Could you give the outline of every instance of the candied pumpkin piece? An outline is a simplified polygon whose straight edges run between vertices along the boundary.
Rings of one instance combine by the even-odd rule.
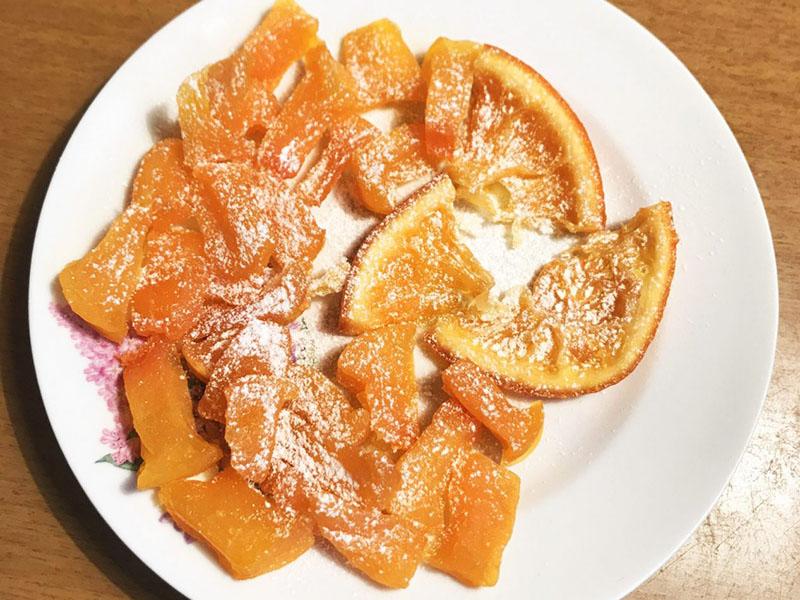
[[[520,482],[517,475],[478,452],[472,452],[468,458],[455,469],[447,487],[447,503],[444,534],[436,553],[428,560],[430,565],[452,575],[469,586],[492,586],[497,583],[503,551],[511,536],[520,492]]]
[[[211,548],[227,571],[236,579],[251,578],[281,567],[293,561],[310,548],[314,542],[313,532],[303,520],[295,518],[269,504],[260,492],[251,487],[232,468],[221,471],[209,482],[189,480],[173,481],[163,486],[158,493],[159,502],[179,527]]]
[[[379,129],[361,117],[353,117],[335,125],[330,131],[327,142],[318,160],[308,171],[298,185],[298,190],[306,202],[313,205],[319,205],[330,194],[348,163],[352,154],[359,148],[380,134]]]
[[[167,482],[201,473],[217,463],[222,457],[221,449],[203,439],[197,434],[186,377],[175,346],[161,339],[151,338],[140,348],[122,357],[124,386],[133,419],[133,425],[140,439],[143,463],[138,473],[137,484],[139,489],[157,487]]]
[[[248,37],[242,46],[228,58],[208,66],[188,78],[181,86],[178,93],[179,120],[187,151],[187,163],[195,167],[205,162],[250,161],[255,157],[257,137],[277,113],[280,107],[272,92],[289,66],[303,56],[308,49],[318,42],[316,35],[318,23],[291,0],[278,0],[261,23]]]
[[[406,449],[419,435],[418,414],[418,398],[414,367],[413,352],[415,344],[416,326],[410,323],[388,325],[382,328],[364,333],[349,343],[342,352],[337,362],[337,379],[346,388],[355,394],[360,403],[369,411],[371,428],[377,438],[397,450]]]
[[[394,454],[389,447],[377,440],[373,439],[364,443],[344,448],[339,454],[339,458],[344,467],[356,483],[359,495],[367,505],[376,507],[382,510],[388,511],[392,493],[391,482],[395,463]]]
[[[464,244],[458,240],[453,206],[455,191],[447,176],[439,176],[414,194],[378,225],[365,239],[358,251],[344,289],[340,319],[341,329],[348,334],[358,333],[391,323],[429,320],[439,314],[450,313],[465,308],[471,300],[492,287],[493,279]]]
[[[407,196],[422,184],[432,179],[436,172],[426,161],[423,137],[424,133],[422,124],[414,123],[402,125],[363,144],[354,154],[352,160],[352,169],[360,202],[371,211],[387,215]]]
[[[333,124],[352,116],[359,111],[355,81],[345,68],[332,57],[325,45],[321,44],[309,50],[304,59],[306,70],[304,76],[292,92],[266,130],[259,150],[258,163],[281,178],[290,178],[298,173],[306,157]]]
[[[419,62],[404,41],[398,26],[388,19],[381,19],[345,34],[341,44],[341,61],[356,81],[360,101],[365,109],[373,108],[392,103],[411,101],[422,101],[424,93]]]
[[[446,161],[452,159],[454,152],[465,142],[467,121],[469,113],[473,79],[473,64],[482,47],[480,44],[467,41],[456,41],[441,37],[434,42],[425,55],[422,68],[422,76],[427,86],[427,92],[425,108],[425,142],[428,155],[436,161]]]
[[[424,548],[424,538],[418,525],[395,515],[385,514],[375,508],[357,504],[347,504],[328,502],[324,508],[317,507],[314,518],[320,534],[332,544],[350,564],[374,581],[391,588],[406,588],[421,562]]]
[[[288,366],[290,353],[288,332],[285,327],[275,323],[252,319],[238,333],[230,342],[215,364],[198,407],[199,414],[205,418],[224,423],[226,407],[224,391],[235,379],[247,374],[258,374],[283,376]]]
[[[151,220],[151,214],[147,207],[131,204],[113,222],[97,246],[80,259],[71,262],[59,273],[59,281],[64,297],[73,311],[103,336],[119,344],[127,335],[130,303],[139,278],[144,252],[145,237]]]
[[[153,229],[161,230],[169,228],[172,224],[183,224],[193,217],[193,208],[196,202],[197,186],[190,168],[185,165],[184,146],[182,140],[175,138],[169,138],[157,142],[145,155],[141,161],[132,185],[131,205],[136,206],[149,207],[154,214],[155,221],[152,225]]]
[[[451,401],[444,401],[435,413],[432,420],[412,446],[397,461],[392,478],[392,489],[390,505],[390,512],[421,524],[426,534],[428,554],[435,551],[444,527],[445,492],[449,474],[454,465],[459,462],[476,441],[477,427],[475,422],[461,406]]]
[[[353,407],[341,389],[316,368],[298,365],[288,368],[287,376],[297,388],[298,392],[291,405],[292,412],[303,419],[329,449],[336,451],[360,444],[369,435],[369,416],[365,410]]]
[[[485,426],[502,444],[502,464],[511,464],[520,460],[529,454],[537,445],[541,436],[544,422],[543,403],[539,401],[533,401],[528,409],[520,409],[511,404],[491,377],[469,361],[458,361],[446,369],[442,374],[443,387],[446,393],[460,402],[474,418]]]
[[[231,465],[245,480],[260,483],[268,477],[275,440],[278,414],[285,404],[290,403],[298,396],[297,387],[286,379],[254,374],[244,376],[233,381],[226,389],[225,438],[231,450]]]
[[[131,302],[132,322],[137,333],[143,336],[160,335],[170,340],[177,340],[188,331],[201,309],[208,278],[203,247],[203,236],[198,232],[175,228],[159,233],[154,233],[149,236],[146,247],[146,254],[140,280]]]
[[[446,315],[438,320],[428,340],[448,360],[466,359],[491,375],[505,388],[532,395],[557,398],[572,397],[601,390],[623,379],[637,366],[656,333],[669,292],[675,265],[677,239],[669,203],[661,202],[639,210],[635,216],[617,229],[592,235],[543,266],[537,273],[515,311],[508,315],[486,320],[477,315]]]

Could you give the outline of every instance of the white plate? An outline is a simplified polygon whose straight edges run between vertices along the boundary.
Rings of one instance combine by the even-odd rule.
[[[458,597],[615,598],[633,589],[669,557],[708,512],[734,468],[756,420],[771,373],[777,326],[777,282],[771,237],[756,185],[733,135],[706,93],[678,60],[650,34],[612,6],[594,1],[487,2],[478,0],[392,2],[304,0],[305,8],[320,19],[322,36],[334,50],[342,33],[382,16],[396,20],[414,51],[422,51],[439,35],[488,42],[504,48],[535,67],[559,89],[585,123],[596,149],[606,189],[610,223],[617,222],[656,199],[671,199],[680,240],[674,284],[660,331],[640,367],[624,382],[592,397],[548,404],[545,436],[537,453],[517,468],[523,483],[516,527],[504,557],[499,585],[477,593],[423,567],[401,597]],[[284,569],[247,582],[234,582],[195,544],[191,545],[163,522],[151,494],[132,491],[130,472],[94,462],[110,450],[99,440],[101,429],[114,426],[104,398],[113,401],[115,391],[97,386],[115,375],[110,349],[63,327],[50,308],[59,296],[53,281],[65,262],[84,253],[123,205],[135,164],[175,114],[174,93],[184,76],[233,50],[260,18],[270,0],[205,0],[178,17],[144,44],[117,72],[84,115],[58,165],[41,213],[32,260],[30,287],[30,331],[37,376],[50,421],[71,468],[98,511],[132,551],[175,588],[192,598],[368,598],[377,590],[321,552],[311,551]]]

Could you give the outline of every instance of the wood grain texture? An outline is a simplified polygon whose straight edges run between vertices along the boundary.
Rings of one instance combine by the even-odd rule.
[[[187,0],[0,0],[0,77],[2,93],[0,162],[4,179],[0,195],[0,234],[3,266],[0,299],[0,465],[0,596],[7,598],[163,598],[180,597],[131,554],[102,521],[70,473],[48,425],[35,383],[27,335],[27,275],[36,219],[54,166],[74,126],[97,91],[127,56],[164,23],[192,3]],[[785,599],[800,597],[800,248],[800,162],[800,4],[795,0],[721,0],[712,3],[689,0],[619,0],[615,3],[655,33],[686,63],[715,101],[737,135],[761,189],[774,236],[780,276],[781,320],[775,371],[765,409],[744,458],[713,512],[673,559],[630,597],[640,600],[749,598]]]

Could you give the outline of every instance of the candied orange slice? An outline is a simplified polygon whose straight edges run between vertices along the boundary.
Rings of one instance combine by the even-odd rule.
[[[473,452],[464,462],[455,469],[447,487],[447,503],[444,533],[436,554],[428,560],[431,565],[452,575],[470,586],[492,586],[497,583],[503,551],[511,536],[519,498],[520,482],[518,476],[478,452]]]
[[[178,93],[179,120],[186,145],[187,163],[194,167],[205,162],[248,161],[254,159],[257,139],[280,108],[272,92],[289,66],[303,56],[307,50],[318,42],[316,35],[318,23],[291,0],[278,0],[261,23],[248,37],[242,46],[228,58],[213,64],[190,76],[181,86]]]
[[[404,41],[398,26],[388,19],[381,19],[344,35],[341,46],[341,61],[349,71],[355,80],[358,87],[359,100],[365,108],[372,108],[392,103],[407,101],[422,101],[424,93],[419,63]]]
[[[503,447],[502,464],[509,464],[519,461],[531,452],[539,442],[542,433],[544,418],[542,401],[534,401],[528,409],[517,408],[511,404],[490,376],[468,361],[457,361],[442,373],[443,386],[446,393],[460,402],[474,418],[485,426],[498,438]]]
[[[228,468],[218,474],[210,481],[181,480],[168,483],[159,490],[158,497],[160,503],[179,527],[211,548],[227,571],[237,579],[251,578],[281,567],[293,561],[310,548],[314,542],[313,532],[303,520],[294,518],[270,505],[261,493],[251,487],[232,469]]]
[[[82,258],[69,263],[59,274],[59,282],[64,296],[73,311],[102,335],[115,342],[121,342],[127,334],[131,299],[139,278],[144,252],[145,237],[152,218],[148,208],[132,204],[112,222],[111,226],[99,243]]]
[[[459,194],[497,221],[539,225],[543,219],[570,232],[588,232],[600,230],[606,222],[601,179],[593,148],[582,124],[566,102],[541,75],[523,63],[499,49],[485,46],[474,61],[472,96],[466,141],[454,155],[448,171],[460,190]],[[524,194],[502,193],[508,176],[539,180],[535,184],[530,184]]]
[[[376,508],[355,504],[328,503],[324,508],[316,508],[315,519],[320,534],[334,546],[350,564],[374,581],[391,588],[406,588],[421,561],[425,545],[423,535],[416,524],[394,515],[384,514]]]
[[[133,419],[134,427],[140,439],[143,463],[138,473],[137,484],[139,489],[157,487],[167,482],[197,474],[206,470],[223,458],[220,448],[202,439],[196,432],[191,400],[185,375],[176,349],[172,344],[156,338],[152,338],[134,352],[123,356],[123,375],[125,391]]]
[[[247,374],[258,374],[282,376],[288,367],[290,353],[288,332],[285,327],[274,323],[253,319],[244,326],[230,342],[215,364],[202,397],[198,405],[198,413],[206,419],[224,422],[226,407],[224,391],[235,379]]]
[[[275,442],[278,414],[286,403],[290,403],[299,395],[296,386],[286,379],[253,374],[244,376],[233,381],[226,389],[225,439],[231,450],[230,464],[244,479],[258,483],[264,481],[269,475],[271,458]]]
[[[325,45],[321,44],[309,50],[304,59],[306,70],[302,79],[294,89],[266,130],[260,146],[258,159],[261,166],[265,167],[281,178],[290,178],[298,173],[306,157],[330,127],[338,121],[351,117],[359,111],[355,81],[345,68],[332,57]]]
[[[327,197],[334,187],[348,163],[354,151],[376,137],[380,132],[376,127],[361,117],[355,117],[336,124],[330,131],[327,142],[319,158],[307,172],[298,186],[298,190],[306,202],[318,206]]]
[[[413,323],[389,325],[363,334],[349,343],[340,355],[337,365],[337,378],[340,383],[356,395],[361,405],[369,410],[372,430],[377,438],[397,450],[407,448],[417,437],[419,432],[418,417],[418,397],[415,377],[413,354],[415,343],[416,327]]]
[[[201,309],[204,295],[207,285],[207,276],[202,235],[198,232],[177,228],[173,228],[160,234],[151,234],[147,242],[145,259],[139,284],[133,296],[131,306],[133,327],[141,336],[160,335],[171,340],[177,340],[190,328]]]
[[[423,137],[424,133],[422,124],[415,123],[402,125],[366,143],[355,152],[352,161],[352,169],[358,192],[358,198],[363,205],[374,212],[388,214],[416,187],[432,178],[436,173],[426,160]]]
[[[422,75],[427,87],[427,94],[425,106],[425,144],[429,156],[438,161],[450,160],[455,152],[465,141],[473,79],[473,63],[482,48],[479,44],[467,41],[455,41],[440,37],[434,42],[425,55],[422,68]]]
[[[445,493],[448,477],[453,467],[475,443],[477,427],[475,422],[461,406],[451,401],[445,401],[434,414],[432,421],[410,448],[397,461],[392,478],[390,511],[420,524],[425,532],[429,554],[435,550],[444,527]]]
[[[546,397],[570,397],[600,390],[621,380],[636,367],[656,332],[667,298],[674,270],[677,239],[669,203],[662,202],[643,209],[618,229],[595,234],[542,267],[530,285],[530,293],[522,296],[518,312],[512,316],[488,322],[475,317],[449,315],[439,319],[430,338],[432,344],[448,357],[469,360],[513,390]]]
[[[458,240],[453,209],[454,189],[447,176],[439,176],[408,199],[370,233],[358,250],[344,289],[340,323],[346,333],[358,333],[391,323],[426,320],[440,314],[452,312],[466,307],[471,299],[492,287],[494,279],[481,266],[466,246]]]

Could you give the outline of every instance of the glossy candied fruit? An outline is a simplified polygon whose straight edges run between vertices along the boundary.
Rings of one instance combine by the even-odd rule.
[[[354,117],[335,124],[329,133],[328,138],[319,158],[303,177],[298,186],[298,190],[305,201],[313,205],[319,205],[331,192],[348,164],[353,153],[381,133],[377,128],[361,117]]]
[[[297,386],[285,379],[262,375],[250,374],[234,380],[226,387],[225,439],[231,451],[230,464],[245,480],[260,483],[267,479],[269,474],[272,454],[275,442],[278,414],[287,403],[291,404],[298,395]]]
[[[460,190],[460,195],[474,204],[493,220],[506,222],[517,221],[527,224],[537,224],[544,220],[561,229],[572,232],[588,232],[600,230],[606,222],[602,183],[594,151],[582,123],[564,100],[540,74],[501,50],[487,46],[482,48],[473,65],[473,82],[466,138],[451,158],[448,171]],[[499,209],[491,200],[492,191],[508,176],[538,180],[538,185],[527,188],[537,197],[523,196],[524,202],[514,202],[514,196],[509,193],[510,202]]]
[[[470,586],[492,586],[497,583],[503,551],[511,536],[519,498],[520,482],[518,476],[478,452],[474,452],[456,468],[448,483],[444,533],[437,551],[429,560],[429,564],[452,575]]]
[[[143,463],[138,472],[137,485],[140,489],[157,487],[167,482],[201,473],[216,464],[223,457],[220,448],[202,439],[197,433],[187,381],[177,350],[173,344],[157,338],[151,338],[140,347],[123,357],[123,377],[125,391],[133,419],[134,427],[140,439]]]
[[[114,342],[121,342],[128,333],[130,302],[139,279],[144,253],[145,238],[152,219],[148,206],[130,205],[112,223],[109,229],[98,244],[83,257],[67,264],[58,276],[62,292],[71,309],[98,332]]]
[[[473,79],[473,64],[482,47],[477,43],[466,41],[455,41],[440,36],[431,46],[425,55],[422,68],[422,76],[427,88],[425,106],[425,146],[428,154],[434,162],[451,160],[455,151],[465,142]]]
[[[177,340],[190,329],[201,310],[208,281],[202,235],[198,232],[174,227],[162,233],[151,233],[146,244],[146,252],[140,279],[131,303],[131,316],[134,329],[141,336],[160,335],[170,340]]]
[[[404,41],[398,26],[388,19],[381,19],[344,35],[342,40],[340,57],[342,62],[356,81],[360,103],[366,109],[373,108],[399,102],[422,101],[424,93],[419,62]]]
[[[305,74],[283,104],[279,113],[271,122],[262,139],[258,158],[259,164],[281,178],[293,177],[299,172],[308,154],[335,123],[355,115],[359,110],[355,81],[345,68],[334,59],[324,45],[317,45],[304,56]]]
[[[406,197],[417,188],[433,178],[435,171],[426,160],[422,124],[415,123],[402,125],[373,139],[356,150],[352,159],[352,172],[358,192],[358,199],[367,209],[380,214],[388,214]]]
[[[346,333],[358,333],[392,323],[413,321],[422,322],[444,313],[462,310],[476,297],[492,287],[493,279],[458,238],[453,210],[454,189],[447,176],[439,176],[408,199],[372,231],[359,248],[343,292],[340,325]]]
[[[289,334],[285,327],[272,322],[262,321],[254,318],[242,328],[230,342],[215,364],[201,399],[198,405],[198,413],[205,418],[219,422],[224,422],[226,407],[224,391],[235,379],[248,374],[261,374],[282,377],[287,368],[290,360]]]
[[[359,495],[366,504],[388,512],[392,490],[391,486],[395,462],[394,452],[385,444],[376,439],[370,439],[363,443],[345,448],[339,453],[339,458],[344,467],[356,483]]]
[[[418,414],[418,395],[415,377],[413,353],[415,345],[416,327],[413,323],[388,325],[362,334],[347,345],[339,357],[337,365],[337,379],[342,385],[355,394],[360,403],[369,411],[371,428],[378,439],[396,450],[406,449],[419,435]]]
[[[437,547],[444,528],[445,495],[448,478],[453,468],[476,443],[477,424],[459,404],[445,400],[436,411],[431,422],[415,442],[397,461],[392,477],[390,500],[390,512],[419,523],[426,535],[426,552],[429,556]]]
[[[486,321],[476,315],[446,316],[439,319],[429,339],[448,358],[469,360],[512,390],[545,397],[570,397],[600,390],[626,377],[638,364],[656,332],[667,298],[674,270],[677,239],[669,203],[662,202],[643,209],[618,229],[594,234],[541,268],[530,285],[530,291],[521,296],[518,309],[510,315]]]
[[[460,402],[473,417],[487,428],[500,442],[503,448],[502,463],[509,464],[519,461],[531,452],[538,443],[541,436],[544,422],[543,404],[540,400],[532,402],[527,409],[517,408],[511,404],[492,378],[468,361],[458,361],[446,369],[442,374],[443,388],[446,393]]]
[[[314,542],[313,532],[303,520],[297,519],[269,504],[260,492],[252,488],[233,469],[227,468],[208,482],[189,480],[173,481],[159,489],[158,498],[161,505],[182,529],[211,548],[227,571],[237,579],[251,578],[281,567],[293,561],[310,548]]]

